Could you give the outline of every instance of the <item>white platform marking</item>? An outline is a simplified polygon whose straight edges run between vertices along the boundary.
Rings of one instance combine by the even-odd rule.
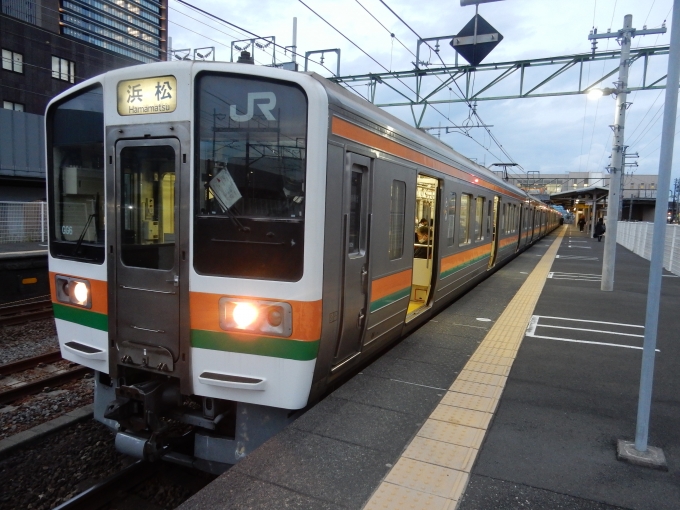
[[[529,337],[575,343],[626,348],[629,349],[642,350],[641,346],[634,346],[612,343],[591,341],[542,335],[535,334],[537,327],[578,331],[582,331],[613,335],[631,337],[644,338],[644,335],[629,333],[625,333],[600,329],[565,327],[553,325],[540,324],[540,319],[548,319],[575,322],[580,322],[593,324],[625,327],[634,328],[645,328],[641,325],[576,319],[560,317],[533,315],[530,321],[525,334]],[[661,352],[657,348],[655,352]]]
[[[585,260],[598,260],[598,257],[577,256],[575,255],[556,255],[557,260],[558,259],[562,259]]]
[[[595,274],[566,273],[560,272],[549,272],[547,278],[552,279],[564,280],[585,281],[595,281],[593,282],[601,281],[601,275]]]

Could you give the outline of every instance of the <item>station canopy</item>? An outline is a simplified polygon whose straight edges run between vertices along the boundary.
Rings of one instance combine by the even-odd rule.
[[[595,196],[599,202],[600,201],[609,195],[609,190],[607,187],[595,186],[589,186],[591,187],[577,188],[556,193],[550,195],[550,199],[553,204],[570,205],[572,200],[583,200],[587,203],[591,202]]]

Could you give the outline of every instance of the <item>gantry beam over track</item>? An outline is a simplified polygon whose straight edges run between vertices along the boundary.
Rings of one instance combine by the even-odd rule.
[[[411,70],[333,77],[332,81],[354,85],[365,84],[369,89],[369,99],[377,106],[383,107],[406,106],[423,106],[450,103],[573,95],[583,94],[592,88],[597,87],[619,71],[620,50],[607,51],[497,63],[480,64],[474,67],[468,65],[416,68]],[[640,86],[628,86],[629,91],[661,89],[665,88],[666,74],[650,77],[650,61],[668,55],[670,46],[656,46],[636,49],[631,49],[630,66],[638,62],[643,66]],[[554,90],[554,80],[573,68],[578,69],[578,79],[566,84],[564,90]],[[376,102],[376,93],[381,84],[401,98],[391,102]],[[475,73],[494,72],[490,80],[474,89]],[[517,87],[516,92],[508,93],[499,90],[502,85],[504,89]],[[545,69],[550,65],[554,70],[545,78]],[[596,70],[596,66],[586,66],[601,61],[602,67]],[[427,77],[439,77],[439,79],[425,82]],[[511,78],[515,79],[516,83],[508,84]],[[454,93],[447,94],[450,87]],[[588,75],[596,78],[587,80]],[[482,77],[477,77],[478,84]]]

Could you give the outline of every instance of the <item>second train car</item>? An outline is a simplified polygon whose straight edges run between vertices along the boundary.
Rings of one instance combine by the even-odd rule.
[[[237,461],[289,422],[296,412],[317,400],[337,379],[422,324],[473,285],[557,226],[560,214],[445,145],[317,75],[243,64],[168,61],[116,70],[78,84],[49,103],[46,116],[49,212],[49,260],[52,297],[62,357],[95,369],[95,418],[117,431],[116,444],[121,451],[149,459],[161,457],[216,472]]]

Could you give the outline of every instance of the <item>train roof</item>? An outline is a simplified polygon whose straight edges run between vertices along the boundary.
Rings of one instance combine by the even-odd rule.
[[[148,67],[163,68],[162,72],[171,72],[172,67],[182,67],[199,68],[199,71],[210,70],[248,74],[249,69],[253,75],[276,79],[290,79],[293,72],[298,78],[291,81],[301,81],[302,76],[310,78],[320,84],[328,94],[328,103],[380,125],[389,126],[395,137],[417,146],[438,159],[445,160],[461,169],[495,184],[510,193],[522,196],[538,205],[546,206],[520,188],[511,185],[486,168],[472,161],[435,137],[414,127],[339,85],[313,72],[296,72],[262,66],[225,62],[191,62],[160,62],[128,67],[110,71],[89,79],[66,90],[51,100],[48,106],[98,82],[108,81],[118,77],[135,76],[135,70]],[[148,71],[138,73],[148,75]]]
[[[513,193],[524,195],[531,200],[536,200],[523,190],[509,184],[488,169],[472,161],[435,137],[410,125],[386,111],[378,107],[343,87],[315,73],[307,73],[321,83],[327,91],[329,98],[329,102],[358,115],[365,118],[387,124],[396,135],[419,145],[423,148],[439,156],[447,159],[458,167],[477,175]]]

